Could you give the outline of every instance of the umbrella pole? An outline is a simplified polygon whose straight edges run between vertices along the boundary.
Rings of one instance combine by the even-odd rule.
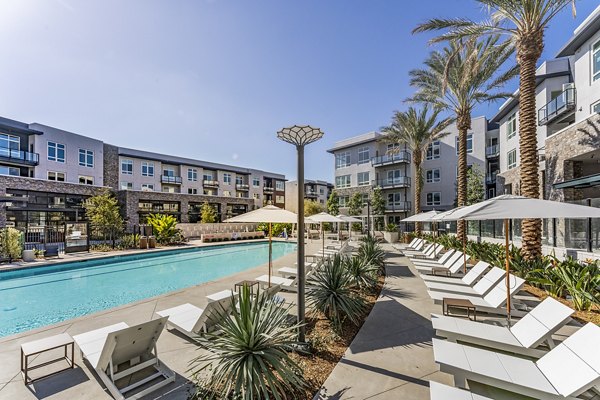
[[[507,321],[510,328],[511,311],[511,307],[510,284],[510,263],[509,240],[509,232],[508,234],[509,226],[509,220],[505,218],[504,222],[505,238],[505,257],[506,279],[507,301]]]
[[[325,243],[325,239],[323,226],[323,222],[321,222],[320,229],[321,227],[322,239],[322,248],[323,258],[325,255],[324,247]]]
[[[467,273],[466,260],[466,231],[462,238],[463,246],[463,271],[465,275]]]
[[[270,288],[271,287],[271,283],[272,263],[272,223],[269,223],[269,252],[268,273],[268,287]]]

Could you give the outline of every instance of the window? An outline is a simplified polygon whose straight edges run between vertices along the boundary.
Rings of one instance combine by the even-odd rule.
[[[595,81],[600,79],[600,40],[593,45],[592,52],[592,81]]]
[[[277,195],[275,199],[276,203],[284,203],[285,201],[285,197],[280,195]]]
[[[364,207],[365,204],[366,205],[369,200],[369,194],[367,193],[362,193],[361,196],[362,202]]]
[[[338,199],[338,205],[341,207],[346,207],[347,204],[349,200],[349,196],[339,196]]]
[[[175,193],[175,187],[169,186],[163,186],[162,188],[162,192],[167,193]]]
[[[345,188],[350,187],[351,183],[350,182],[350,175],[346,175],[342,176],[337,176],[336,179],[336,187],[339,188]]]
[[[387,144],[387,154],[395,154],[399,151],[400,147],[401,146],[397,143],[392,143],[394,144]]]
[[[440,182],[441,179],[440,174],[440,170],[441,169],[437,168],[435,169],[431,169],[426,171],[426,182],[429,183],[435,183]]]
[[[65,161],[65,145],[60,143],[52,142],[48,141],[48,160],[50,161],[54,161],[64,163]]]
[[[279,191],[285,191],[285,182],[283,181],[276,181],[276,190]]]
[[[231,192],[228,190],[224,190],[223,192],[223,196],[226,197],[231,197]]]
[[[195,188],[188,188],[188,194],[192,194],[194,195],[198,193],[197,189]]]
[[[321,188],[320,187],[319,192],[322,196],[324,194],[324,190],[325,189]]]
[[[121,182],[120,185],[120,189],[123,190],[132,190],[133,188],[133,186],[132,182]]]
[[[213,175],[209,174],[203,174],[203,180],[206,181],[212,181],[213,179]]]
[[[19,176],[20,176],[20,172],[19,168],[13,167],[4,166],[0,166],[0,175]]]
[[[230,185],[231,183],[231,174],[227,173],[226,172],[223,176],[223,180],[224,184]]]
[[[591,106],[592,110],[592,113],[596,113],[600,114],[600,101]]]
[[[243,183],[243,177],[241,176],[236,176],[236,185],[242,185]]]
[[[142,184],[141,186],[141,190],[144,191],[154,191],[154,185],[152,184]]]
[[[426,194],[426,204],[429,206],[433,206],[440,205],[441,203],[441,193],[439,192],[431,192]]]
[[[357,182],[358,186],[362,186],[369,185],[369,172],[359,172],[357,175]]]
[[[150,177],[154,176],[154,163],[152,162],[142,162],[141,173],[142,171],[142,176],[150,176]]]
[[[507,169],[512,169],[516,167],[517,160],[516,153],[516,149],[511,149],[507,154]]]
[[[369,148],[367,147],[360,147],[358,150],[358,164],[362,164],[367,163],[370,161],[369,152]]]
[[[121,163],[121,173],[124,174],[132,175],[133,173],[133,161],[131,160],[122,160]]]
[[[399,206],[403,204],[404,202],[404,197],[402,193],[400,192],[396,192],[392,193],[388,193],[387,200],[388,206]]]
[[[440,142],[441,141],[437,140],[432,142],[432,143],[428,145],[426,153],[426,159],[428,160],[439,159],[440,157]]]
[[[252,183],[253,181],[253,187],[260,187],[260,178],[256,177],[254,177]]]
[[[80,175],[79,178],[79,184],[88,185],[93,185],[94,183],[94,178],[91,176],[84,176]]]
[[[8,157],[15,155],[19,157],[20,145],[20,140],[18,136],[11,135],[4,133],[0,133],[0,155]]]
[[[495,188],[489,188],[488,191],[488,197],[486,198],[490,199],[494,197],[495,197]]]
[[[515,136],[517,131],[517,113],[514,113],[508,118],[507,123],[507,139],[509,139]]]
[[[213,196],[215,196],[217,194],[216,191],[217,190],[209,189],[204,189],[203,192],[204,195]]]
[[[386,184],[396,184],[401,183],[402,176],[401,170],[389,170],[391,171],[387,171],[387,180]]]
[[[93,168],[94,166],[94,152],[90,150],[80,149],[79,150],[79,165],[81,166]]]
[[[468,154],[473,152],[473,134],[468,134],[466,144],[468,145],[466,146],[467,152]],[[459,147],[458,136],[456,136],[455,141],[456,155],[460,154],[459,153]]]
[[[350,152],[344,152],[335,155],[335,164],[336,162],[335,168],[337,169],[350,166],[351,162],[349,161],[351,160],[350,156]]]
[[[168,169],[163,169],[163,176],[170,177],[174,177],[175,175],[175,173],[173,169],[167,168]]]
[[[473,165],[474,164],[467,164],[467,172],[472,169]],[[456,167],[456,176],[458,179],[459,173],[458,164]]]
[[[58,172],[48,171],[47,175],[47,179],[53,181],[65,182],[65,174],[61,172]]]
[[[261,196],[257,193],[254,193],[253,196],[254,199],[259,199],[260,197]]]
[[[188,181],[197,181],[198,177],[197,169],[193,168],[188,168],[187,173],[187,177]]]

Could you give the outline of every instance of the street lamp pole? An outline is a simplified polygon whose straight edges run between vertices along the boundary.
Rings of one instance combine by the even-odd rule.
[[[367,208],[367,232],[368,236],[371,236],[371,228],[370,213],[370,204],[371,206],[370,199],[368,199],[366,200]]]
[[[308,125],[304,126],[293,125],[292,127],[284,128],[277,133],[277,137],[286,142],[296,146],[297,154],[297,179],[298,183],[297,190],[297,207],[298,211],[297,230],[298,235],[297,256],[297,265],[298,287],[297,295],[298,323],[301,324],[298,335],[298,342],[305,343],[305,283],[306,278],[305,271],[304,213],[304,146],[318,140],[323,137],[323,132],[318,128],[314,128]]]

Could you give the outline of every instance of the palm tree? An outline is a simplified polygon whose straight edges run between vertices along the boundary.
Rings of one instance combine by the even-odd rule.
[[[544,33],[553,18],[568,4],[572,4],[575,12],[575,0],[475,0],[490,12],[490,19],[480,22],[462,18],[454,19],[432,19],[418,26],[412,32],[422,32],[436,30],[448,30],[431,41],[437,42],[491,34],[504,34],[515,45],[517,62],[520,68],[520,81],[519,90],[520,104],[519,108],[520,134],[520,173],[522,194],[528,197],[539,198],[539,183],[537,149],[535,94],[536,80],[535,74],[537,64],[544,47]],[[522,223],[523,241],[523,249],[527,258],[531,259],[541,255],[541,220],[524,219]]]
[[[417,69],[410,72],[412,86],[417,87],[417,92],[409,101],[427,103],[444,110],[448,110],[454,113],[458,131],[458,150],[457,205],[462,206],[466,205],[467,189],[467,134],[471,126],[472,110],[476,105],[508,97],[512,94],[498,91],[500,87],[518,74],[518,69],[515,65],[502,73],[498,72],[514,51],[510,42],[499,43],[499,36],[490,36],[486,39],[471,38],[463,41],[453,41],[441,51],[433,51],[425,62],[427,69]],[[457,236],[462,240],[466,238],[465,221],[458,222]]]
[[[438,121],[438,116],[442,110],[435,108],[430,112],[430,107],[426,104],[419,110],[410,106],[406,112],[396,111],[394,114],[391,125],[381,129],[386,135],[383,140],[388,143],[406,143],[412,153],[412,158],[415,170],[414,206],[416,215],[421,212],[420,204],[422,185],[423,183],[421,166],[424,153],[428,145],[434,141],[439,139],[449,133],[442,131],[455,120],[449,117],[442,120]],[[416,233],[420,235],[421,229],[420,223],[416,223]]]

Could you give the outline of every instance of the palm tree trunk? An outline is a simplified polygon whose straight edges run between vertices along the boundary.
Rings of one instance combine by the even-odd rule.
[[[422,179],[422,171],[421,166],[422,160],[422,156],[421,149],[417,151],[413,151],[413,160],[415,168],[414,197],[414,204],[415,214],[421,213],[421,201]],[[421,223],[416,221],[415,226],[415,233],[420,236],[421,233]]]
[[[537,143],[536,86],[536,65],[543,48],[543,36],[533,35],[532,38],[521,40],[518,44],[517,59],[520,69],[519,110],[519,135],[520,157],[520,177],[521,195],[532,198],[540,198],[539,185]],[[522,224],[523,241],[522,248],[527,259],[532,259],[541,255],[541,219],[523,219]]]
[[[458,165],[457,188],[457,203],[458,207],[466,205],[467,195],[467,137],[468,131],[471,127],[471,116],[469,112],[457,113],[458,143]],[[466,239],[466,234],[465,221],[461,220],[457,222],[457,237],[462,241]]]

